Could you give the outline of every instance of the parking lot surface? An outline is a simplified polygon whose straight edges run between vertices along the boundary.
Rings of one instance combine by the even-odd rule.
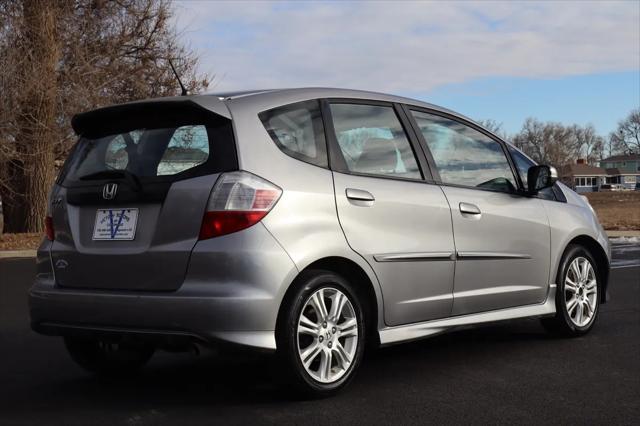
[[[463,423],[537,424],[542,423],[635,424],[640,417],[640,267],[640,245],[628,244],[614,247],[614,267],[611,274],[611,302],[603,306],[596,327],[588,336],[568,340],[548,335],[534,318],[459,331],[422,341],[381,349],[367,355],[361,370],[350,388],[333,398],[308,401],[293,401],[271,382],[269,358],[225,357],[206,351],[199,355],[159,353],[139,375],[126,379],[98,379],[84,372],[69,360],[60,339],[38,335],[30,331],[26,297],[35,270],[34,259],[0,259],[0,425],[79,425],[292,424],[388,424]]]

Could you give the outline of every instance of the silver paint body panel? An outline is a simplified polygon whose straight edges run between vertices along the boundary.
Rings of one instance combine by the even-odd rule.
[[[338,216],[350,247],[365,258],[374,270],[381,286],[384,299],[384,318],[386,324],[397,325],[450,316],[453,300],[453,283],[455,262],[450,256],[455,250],[452,231],[450,208],[439,186],[420,183],[334,173],[334,179]],[[363,206],[344,196],[346,188],[357,188],[371,193],[376,199],[371,205]],[[431,257],[429,262],[424,259],[424,253],[434,253],[441,257],[437,260]],[[422,258],[417,261],[414,253],[422,253]],[[410,299],[413,303],[407,304]]]
[[[477,206],[481,214],[469,215],[456,208],[451,209],[456,249],[458,254],[455,274],[453,316],[543,302],[547,293],[549,272],[550,240],[548,220],[540,199],[465,188],[442,187],[451,207],[466,203]]]
[[[29,295],[32,321],[93,329],[138,330],[190,334],[206,340],[220,340],[263,349],[274,350],[276,320],[285,294],[301,271],[316,262],[328,258],[345,260],[362,270],[368,281],[376,300],[377,328],[383,345],[424,337],[461,326],[492,321],[554,314],[555,275],[567,244],[575,237],[586,236],[598,242],[609,257],[609,243],[592,210],[581,197],[560,184],[568,203],[424,183],[340,174],[290,158],[276,147],[257,116],[260,112],[282,105],[319,98],[351,98],[404,103],[443,112],[466,120],[462,115],[430,104],[391,95],[339,89],[312,88],[279,90],[220,96],[209,95],[193,96],[192,101],[233,120],[239,167],[277,184],[283,191],[280,201],[260,223],[240,232],[200,242],[194,232],[200,226],[202,205],[216,177],[211,176],[185,181],[171,190],[171,205],[148,207],[149,227],[170,210],[189,209],[189,221],[154,235],[156,230],[140,228],[141,235],[163,241],[156,249],[167,254],[147,263],[127,265],[131,282],[164,265],[183,265],[181,284],[174,289],[168,279],[165,291],[123,291],[115,281],[111,289],[66,288],[56,282],[50,242],[44,241],[38,253],[38,274]],[[88,269],[102,253],[82,233],[64,232],[54,244],[85,253]],[[60,230],[84,227],[82,213],[69,211],[70,224],[55,224]],[[192,250],[184,263],[171,256],[172,247],[182,251],[191,244]],[[140,239],[120,254],[134,258]],[[65,196],[59,188],[54,190],[55,196]],[[481,214],[468,213],[474,205]]]

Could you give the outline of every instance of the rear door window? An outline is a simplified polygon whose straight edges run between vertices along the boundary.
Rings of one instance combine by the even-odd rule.
[[[411,179],[422,179],[417,160],[407,136],[397,115],[391,106],[331,103],[330,108],[337,141],[344,158],[348,171],[358,174],[373,175]]]

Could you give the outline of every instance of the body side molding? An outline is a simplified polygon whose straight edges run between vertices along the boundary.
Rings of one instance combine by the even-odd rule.
[[[374,259],[378,262],[396,262],[419,261],[448,260],[454,260],[454,252],[417,252],[415,253],[403,253],[381,254],[374,255]]]
[[[531,259],[531,256],[527,254],[516,253],[496,252],[477,252],[465,251],[463,252],[457,252],[456,257],[457,259],[466,260],[482,260],[505,259],[505,260],[512,259]]]
[[[397,253],[375,254],[374,258],[376,262],[407,262],[411,261],[466,260],[494,260],[527,259],[531,259],[531,256],[527,254],[499,252],[470,252],[466,251],[457,253],[449,252],[423,252],[401,253]]]
[[[383,346],[422,338],[448,331],[454,328],[469,325],[494,322],[519,318],[553,315],[556,311],[555,301],[556,285],[551,283],[545,303],[490,311],[418,323],[381,329],[379,333],[381,346]]]

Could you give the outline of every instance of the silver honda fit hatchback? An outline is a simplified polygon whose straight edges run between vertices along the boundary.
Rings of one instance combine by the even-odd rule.
[[[607,237],[587,201],[557,181],[554,168],[536,164],[518,150],[464,116],[433,105],[401,97],[351,90],[308,88],[180,97],[117,105],[76,115],[71,123],[79,137],[51,192],[46,238],[38,252],[38,273],[30,293],[31,326],[39,333],[62,336],[73,360],[92,372],[127,373],[145,364],[156,349],[180,349],[192,344],[231,345],[274,351],[288,381],[306,393],[325,396],[347,385],[360,365],[365,346],[386,345],[426,337],[462,326],[526,317],[541,317],[546,329],[569,336],[583,335],[593,327],[601,304],[606,301],[610,253]]]

